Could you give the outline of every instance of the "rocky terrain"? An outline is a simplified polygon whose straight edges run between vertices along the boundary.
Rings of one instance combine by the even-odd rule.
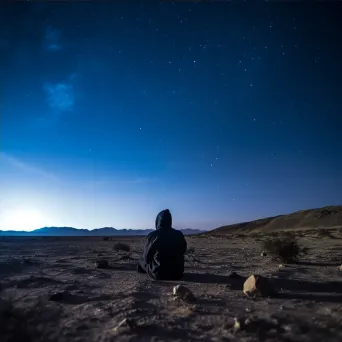
[[[0,334],[2,342],[20,341],[232,341],[342,341],[342,280],[341,261],[342,231],[334,228],[321,235],[315,230],[301,231],[298,237],[299,243],[308,248],[307,255],[294,264],[279,264],[262,250],[263,234],[212,237],[205,235],[187,237],[189,251],[186,257],[186,274],[181,282],[155,282],[136,272],[136,262],[141,254],[144,242],[144,237],[125,237],[108,240],[98,237],[72,237],[0,238],[0,282],[1,290],[0,313]],[[256,287],[266,287],[260,291],[261,296],[251,288],[245,289],[245,280],[253,274],[262,276]]]

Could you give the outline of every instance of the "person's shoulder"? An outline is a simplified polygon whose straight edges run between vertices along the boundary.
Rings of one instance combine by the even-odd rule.
[[[173,233],[180,237],[184,237],[184,235],[182,231],[180,230],[178,230],[173,228],[171,229],[175,232]]]
[[[158,236],[158,232],[159,231],[155,230],[151,232],[147,235],[146,239],[147,237],[147,240],[153,239]]]

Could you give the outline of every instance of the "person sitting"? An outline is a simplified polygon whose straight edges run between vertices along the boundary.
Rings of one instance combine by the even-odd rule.
[[[155,225],[156,230],[148,234],[144,251],[142,258],[139,262],[137,268],[139,273],[147,273],[152,279],[159,280],[179,280],[183,277],[184,271],[184,255],[187,249],[187,243],[182,232],[173,228],[172,227],[172,217],[169,210],[165,209],[158,214],[156,218]]]

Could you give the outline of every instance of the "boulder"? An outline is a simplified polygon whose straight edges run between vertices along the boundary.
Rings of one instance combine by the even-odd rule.
[[[95,267],[103,269],[108,268],[109,268],[109,265],[107,260],[99,259],[101,260],[96,260],[95,263]]]
[[[192,303],[196,301],[196,299],[192,292],[186,287],[181,285],[178,285],[173,288],[173,295],[186,302],[191,303]]]
[[[266,297],[270,296],[275,293],[275,292],[272,286],[267,279],[259,275],[251,275],[245,282],[243,286],[243,292],[245,295],[253,297],[256,296]]]

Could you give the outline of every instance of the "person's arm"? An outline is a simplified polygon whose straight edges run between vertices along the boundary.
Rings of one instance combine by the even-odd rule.
[[[154,237],[148,236],[147,239],[146,244],[144,249],[143,258],[146,264],[149,264],[152,260],[156,250],[155,246],[156,244],[156,240]]]
[[[182,239],[182,244],[183,254],[185,254],[187,250],[187,243],[184,235],[181,231]]]

